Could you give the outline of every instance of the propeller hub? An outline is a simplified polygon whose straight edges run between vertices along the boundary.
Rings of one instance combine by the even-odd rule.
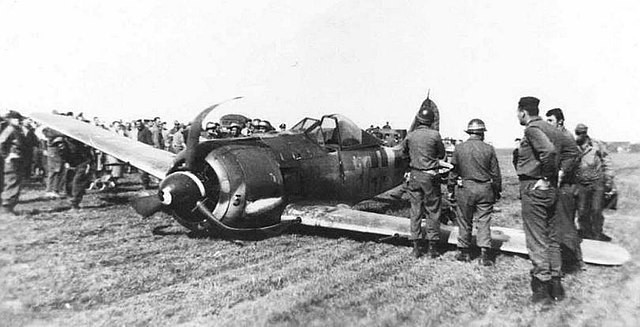
[[[185,171],[178,171],[169,175],[161,182],[159,195],[163,204],[169,206],[183,208],[187,206],[195,205],[196,201],[206,196],[206,192],[205,187],[201,180],[193,173]]]

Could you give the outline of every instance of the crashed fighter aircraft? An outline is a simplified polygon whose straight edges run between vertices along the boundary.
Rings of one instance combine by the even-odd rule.
[[[206,108],[194,120],[187,142],[187,149],[176,155],[67,117],[41,113],[31,114],[33,119],[75,139],[128,163],[162,180],[157,194],[139,198],[132,203],[137,212],[146,217],[158,211],[168,212],[182,225],[193,231],[221,237],[252,238],[276,235],[292,224],[301,224],[402,237],[409,236],[409,219],[359,211],[341,207],[313,204],[318,201],[335,200],[353,203],[376,196],[401,184],[409,161],[402,156],[401,149],[382,146],[380,140],[365,132],[348,119],[338,114],[326,115],[319,119],[305,118],[285,132],[230,139],[218,139],[199,142],[199,135],[203,120],[212,110],[223,107],[233,108],[243,101],[240,97]],[[584,262],[612,265],[622,264],[630,258],[627,251],[613,244],[586,240],[583,244]],[[492,228],[493,247],[508,252],[527,254],[523,231],[504,228]],[[456,244],[457,229],[442,224],[442,240]]]

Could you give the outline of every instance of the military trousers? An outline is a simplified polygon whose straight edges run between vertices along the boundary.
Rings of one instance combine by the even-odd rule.
[[[65,192],[65,185],[63,177],[65,172],[64,164],[60,164],[60,166],[53,169],[53,165],[48,165],[49,168],[47,172],[47,183],[46,192],[53,192],[61,194]]]
[[[3,182],[4,183],[1,196],[2,202],[2,206],[12,208],[18,203],[19,195],[21,190],[22,178],[22,174],[23,170],[20,165],[20,159],[13,159],[8,162],[4,161],[3,173],[4,171]]]
[[[602,213],[604,200],[604,180],[597,180],[589,183],[581,183],[577,184],[578,190],[578,218],[579,226],[585,238],[593,238],[602,234],[603,230],[604,217]]]
[[[440,224],[439,220],[441,213],[441,181],[439,175],[434,171],[423,171],[414,169],[410,171],[410,176],[407,187],[407,194],[409,195],[411,207],[410,212],[410,240],[415,240],[426,239],[430,241],[435,241],[439,240],[439,236]],[[424,219],[426,223],[426,232],[422,227],[422,220]]]
[[[489,248],[491,245],[491,236],[490,225],[495,199],[492,187],[490,182],[481,183],[469,180],[464,180],[461,187],[456,188],[456,200],[458,207],[457,223],[459,228],[459,234],[457,242],[458,248],[467,248],[471,246],[474,214],[477,214],[476,225],[477,231],[476,242],[479,247]]]
[[[552,237],[560,242],[563,266],[566,268],[582,264],[581,239],[576,228],[575,222],[576,208],[576,185],[572,184],[562,184],[558,189],[557,199],[555,212],[555,216],[553,220],[554,226],[552,226]]]
[[[557,191],[553,186],[546,190],[532,188],[536,185],[536,180],[520,180],[520,190],[522,211],[523,227],[525,234],[528,253],[533,266],[531,273],[532,275],[542,281],[547,281],[554,277],[560,277],[562,265],[560,246],[558,242],[554,237],[555,233],[552,230],[555,225],[555,211]]]
[[[82,199],[85,194],[90,181],[90,175],[89,171],[90,167],[90,161],[87,161],[80,164],[75,167],[74,172],[73,178],[71,184],[71,203],[72,207],[78,207]]]

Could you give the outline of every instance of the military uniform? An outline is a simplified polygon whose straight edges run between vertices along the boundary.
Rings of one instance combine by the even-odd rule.
[[[46,128],[42,132],[47,138],[47,183],[46,190],[49,194],[58,196],[64,193],[66,185],[64,177],[66,175],[65,171],[64,162],[56,145],[56,143],[64,140],[64,137],[59,133],[50,129]]]
[[[554,277],[561,277],[561,262],[560,247],[556,238],[554,239],[552,229],[555,224],[555,208],[557,192],[556,188],[558,169],[557,153],[553,141],[557,139],[557,129],[543,121],[539,116],[532,116],[525,128],[524,135],[519,146],[516,163],[516,171],[520,181],[520,189],[523,225],[530,259],[533,265],[532,276],[538,280],[532,280],[532,289],[535,281],[548,282]],[[548,187],[545,183],[541,181],[548,181]],[[536,184],[543,184],[537,187]]]
[[[154,141],[153,140],[151,131],[147,128],[143,126],[143,128],[142,129],[138,129],[137,138],[138,141],[148,145],[154,145]],[[150,178],[149,174],[143,171],[141,171],[140,178],[141,178],[141,182],[144,188],[149,188]]]
[[[426,238],[431,243],[439,240],[439,220],[441,212],[441,182],[438,174],[439,162],[445,155],[445,149],[439,132],[424,125],[420,125],[406,137],[404,148],[410,157],[410,177],[408,181],[407,190],[410,197],[411,208],[410,213],[410,220],[411,240],[422,240]],[[426,218],[426,233],[421,227],[422,218]]]
[[[575,178],[575,173],[579,155],[579,149],[571,133],[562,126],[558,131],[558,138],[554,145],[558,153],[557,157],[562,177],[559,182],[558,189],[555,216],[553,220],[554,226],[552,226],[552,238],[556,239],[560,244],[563,263],[562,266],[567,270],[571,270],[582,266],[581,238],[579,236],[575,224],[575,216],[576,210],[575,197],[576,193]]]
[[[610,240],[603,232],[604,217],[602,213],[604,200],[605,184],[613,182],[613,174],[609,157],[605,145],[598,141],[587,137],[586,142],[580,146],[581,155],[579,165],[577,172],[578,188],[578,219],[581,232],[584,238],[588,238],[606,241]]]
[[[71,139],[67,139],[62,144],[61,150],[63,158],[69,165],[73,172],[70,183],[71,187],[71,204],[72,208],[78,208],[81,201],[85,193],[90,181],[90,170],[91,164],[94,160],[94,154],[92,149],[78,141]]]
[[[18,201],[22,182],[24,169],[22,167],[22,160],[24,140],[24,135],[20,127],[8,123],[0,133],[0,153],[4,163],[3,172],[3,187],[1,196],[3,211],[12,212]]]
[[[462,183],[457,188],[455,193],[459,211],[457,221],[459,228],[458,247],[462,249],[468,249],[471,245],[473,215],[477,212],[477,245],[482,248],[487,249],[491,247],[491,241],[490,222],[494,204],[502,189],[500,169],[494,147],[482,141],[482,135],[471,134],[468,140],[456,146],[451,159],[451,163],[454,167],[450,176],[450,183],[456,183],[459,177]]]

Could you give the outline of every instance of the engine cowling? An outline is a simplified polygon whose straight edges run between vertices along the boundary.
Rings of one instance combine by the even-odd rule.
[[[224,144],[213,147],[204,158],[205,164],[198,168],[198,171],[190,172],[177,171],[167,176],[160,186],[160,196],[163,203],[169,206],[180,223],[191,230],[202,231],[207,229],[211,219],[216,219],[223,224],[232,228],[259,228],[280,223],[280,216],[286,204],[283,180],[279,165],[270,149],[254,142],[245,144]],[[203,214],[202,209],[197,207],[198,202],[212,214]]]

